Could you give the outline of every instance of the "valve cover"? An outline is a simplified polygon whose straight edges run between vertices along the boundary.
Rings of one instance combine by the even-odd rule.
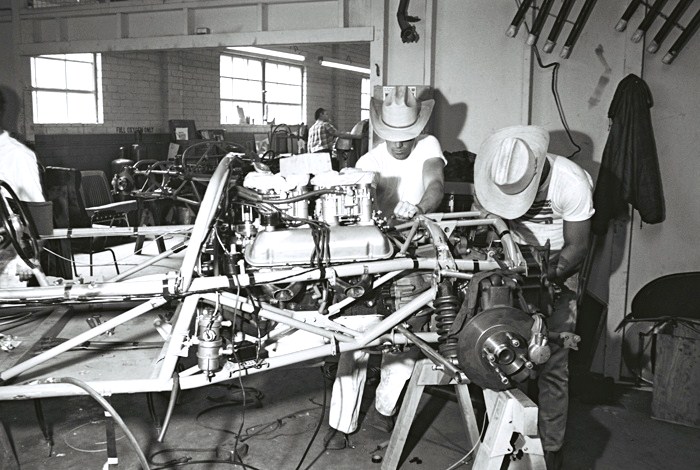
[[[311,228],[298,228],[259,232],[253,242],[246,247],[245,254],[245,261],[254,267],[270,267],[290,265],[309,265],[315,246]],[[330,261],[334,263],[377,260],[389,258],[393,252],[391,243],[377,226],[330,226]]]

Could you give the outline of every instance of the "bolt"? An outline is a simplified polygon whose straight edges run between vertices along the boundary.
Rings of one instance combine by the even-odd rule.
[[[509,339],[513,347],[517,348],[520,347],[520,341],[516,338],[510,333],[506,333],[507,338]]]

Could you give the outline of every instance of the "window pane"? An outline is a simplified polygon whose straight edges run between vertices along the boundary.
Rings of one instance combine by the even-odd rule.
[[[233,80],[225,77],[221,77],[220,82],[220,98],[225,99],[229,99],[233,98]]]
[[[66,54],[47,54],[49,55],[45,55],[39,56],[45,58],[49,58],[60,59],[65,60],[66,56]]]
[[[239,119],[236,110],[235,105],[230,101],[221,101],[221,124],[235,124],[239,123]]]
[[[370,118],[369,111],[368,109],[362,109],[360,119],[363,120],[368,119]]]
[[[243,110],[246,117],[250,118],[250,123],[262,124],[262,103],[254,103],[238,101],[233,101],[235,117],[234,124],[239,122],[238,114],[236,106],[240,106]]]
[[[363,78],[362,80],[361,89],[361,93],[369,95],[370,93],[370,80],[366,78]]]
[[[267,86],[266,102],[273,103],[280,103],[301,104],[302,96],[301,89],[299,86],[268,83]]]
[[[233,57],[233,71],[232,76],[238,78],[243,78],[251,80],[262,80],[262,62],[260,61],[238,57]]]
[[[277,125],[283,123],[292,125],[300,123],[302,119],[301,116],[301,106],[297,105],[290,106],[290,105],[269,104],[267,107],[268,111],[267,121],[270,122],[274,120]]]
[[[95,85],[94,71],[92,63],[76,62],[66,62],[67,89],[77,90],[94,91]]]
[[[38,88],[51,88],[66,89],[66,81],[65,62],[60,60],[56,60],[40,58],[35,58],[35,75],[36,83],[33,85]]]
[[[301,68],[282,64],[270,63],[266,63],[266,82],[282,83],[300,85],[302,80]]]
[[[262,83],[258,81],[254,81],[235,79],[233,81],[233,98],[240,100],[253,101],[262,101]]]
[[[94,94],[78,93],[67,93],[68,109],[67,121],[73,123],[97,123],[95,98]]]
[[[36,91],[35,95],[37,114],[35,117],[35,122],[40,123],[63,123],[67,122],[67,108],[66,93],[62,92],[56,92]]]
[[[232,57],[224,55],[220,56],[220,76],[231,77],[233,76],[233,66]]]
[[[362,94],[361,97],[361,108],[364,109],[369,109],[370,103],[370,96],[366,94]]]

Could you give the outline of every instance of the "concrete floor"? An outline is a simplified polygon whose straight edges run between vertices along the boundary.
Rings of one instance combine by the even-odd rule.
[[[193,460],[216,458],[216,449],[223,455],[233,448],[236,433],[243,422],[242,442],[249,446],[243,462],[252,469],[295,469],[319,421],[323,396],[323,380],[318,363],[308,366],[269,371],[242,379],[244,387],[253,387],[264,395],[259,401],[249,392],[245,412],[239,402],[241,395],[234,387],[214,386],[182,392],[164,444],[156,442],[157,431],[149,414],[146,394],[113,396],[110,400],[135,435],[147,456],[167,448],[189,449],[155,456],[155,463],[188,456]],[[700,430],[653,420],[650,416],[651,392],[616,386],[605,398],[606,405],[585,404],[576,394],[572,397],[564,456],[564,469],[700,469]],[[0,402],[0,415],[16,447],[22,469],[100,469],[105,463],[103,410],[89,397],[43,399],[43,408],[54,438],[54,446],[51,453],[37,423],[32,401]],[[403,457],[402,469],[445,469],[466,453],[457,405],[452,401],[425,393]],[[352,448],[338,451],[325,451],[322,442],[327,428],[325,415],[322,427],[301,468],[307,469],[379,469],[380,465],[371,462],[372,453],[390,437],[374,429],[363,427],[351,437]],[[134,452],[117,429],[119,468],[138,468]],[[167,394],[158,394],[153,397],[158,418],[162,419],[167,402]],[[196,464],[184,468],[202,469],[235,468],[231,464]],[[127,245],[118,251],[118,258],[127,258],[130,249]],[[364,410],[370,405],[372,388],[366,392]]]

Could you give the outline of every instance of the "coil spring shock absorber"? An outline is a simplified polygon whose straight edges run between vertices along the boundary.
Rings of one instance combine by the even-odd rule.
[[[457,337],[449,338],[447,336],[451,327],[455,320],[460,306],[459,300],[454,293],[453,285],[451,281],[443,280],[438,287],[438,294],[433,302],[436,313],[436,324],[438,335],[438,349],[441,354],[447,358],[453,359],[457,359]]]

